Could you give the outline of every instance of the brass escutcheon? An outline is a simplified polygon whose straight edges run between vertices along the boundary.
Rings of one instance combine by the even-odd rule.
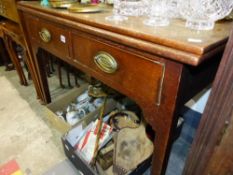
[[[112,73],[116,72],[117,68],[118,70],[118,65],[114,57],[108,53],[103,51],[99,51],[101,52],[98,52],[96,56],[94,57],[94,61],[97,66],[103,71],[107,73]]]
[[[47,43],[51,41],[51,35],[49,31],[50,30],[45,29],[47,28],[42,28],[40,32],[39,31],[39,35],[41,39],[41,40]]]

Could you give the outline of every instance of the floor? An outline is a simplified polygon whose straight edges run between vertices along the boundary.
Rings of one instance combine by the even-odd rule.
[[[35,92],[32,83],[29,81],[29,86],[25,87],[20,85],[15,71],[5,72],[4,67],[0,67],[0,84],[1,88],[0,93],[1,100],[0,107],[0,136],[1,140],[0,149],[0,165],[12,159],[16,159],[25,175],[65,175],[61,172],[66,172],[67,175],[77,174],[71,164],[67,161],[62,149],[60,140],[61,134],[52,128],[45,117],[46,113],[45,106],[41,105],[36,98]],[[200,114],[187,110],[182,113],[185,122],[180,136],[174,143],[172,147],[172,152],[170,158],[166,175],[181,175],[185,160],[193,138],[196,129],[200,119]],[[53,95],[52,98],[54,98],[59,94],[65,93],[66,89],[62,91],[59,86],[57,78],[54,76],[48,80],[53,85],[51,89]],[[149,174],[148,170],[145,174]]]
[[[183,112],[182,110],[181,115],[184,120],[182,128],[181,133],[177,140],[174,141],[169,159],[166,175],[181,175],[185,164],[185,161],[186,159],[192,143],[195,133],[201,118],[201,114],[189,109],[189,108],[184,107]]]
[[[19,81],[15,71],[5,72],[4,67],[0,67],[0,84],[1,88],[0,93],[1,100],[0,105],[0,136],[1,140],[0,149],[0,165],[12,159],[16,159],[25,175],[41,175],[50,168],[61,162],[66,158],[63,152],[60,140],[60,133],[52,129],[49,125],[44,116],[46,115],[45,106],[40,105],[36,97],[32,83],[27,87],[19,85]]]

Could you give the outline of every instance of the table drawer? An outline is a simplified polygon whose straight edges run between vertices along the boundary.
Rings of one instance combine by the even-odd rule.
[[[70,41],[69,32],[63,27],[59,25],[57,25],[51,22],[43,20],[44,19],[38,19],[37,17],[29,16],[26,15],[24,19],[28,21],[27,24],[27,29],[30,36],[32,38],[37,42],[39,42],[42,48],[52,53],[61,58],[65,58],[70,57],[69,46]]]
[[[49,51],[51,51],[60,57],[68,57],[70,56],[69,51],[69,45],[70,41],[69,36],[69,32],[64,28],[51,23],[46,21],[41,20],[39,21],[38,30],[38,35],[43,46]]]
[[[163,76],[165,67],[164,64],[158,61],[152,61],[144,57],[118,47],[101,40],[101,41],[94,38],[86,34],[80,33],[73,33],[72,36],[73,54],[74,62],[80,67],[90,71],[92,75],[100,79],[107,84],[111,84],[115,87],[120,87],[116,90],[122,90],[123,87],[127,94],[125,95],[134,94],[134,96],[143,97],[144,99],[148,99],[156,104],[160,104],[163,82]]]

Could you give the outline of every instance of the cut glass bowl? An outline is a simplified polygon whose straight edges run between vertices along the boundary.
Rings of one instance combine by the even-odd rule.
[[[231,11],[233,6],[233,0],[184,0],[186,1],[180,0],[179,3],[179,10],[181,15],[185,20],[186,18],[186,27],[193,29],[200,30],[210,30],[214,28],[215,21],[216,21],[223,18],[228,15]]]

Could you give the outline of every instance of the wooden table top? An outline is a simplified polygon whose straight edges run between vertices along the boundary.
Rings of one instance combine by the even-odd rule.
[[[150,52],[154,54],[180,62],[196,66],[208,59],[218,52],[223,50],[229,35],[230,31],[233,26],[233,21],[221,21],[216,23],[214,29],[209,31],[198,31],[185,28],[185,21],[181,19],[172,19],[170,25],[166,27],[151,27],[143,25],[143,21],[147,17],[129,17],[128,21],[118,22],[111,22],[104,19],[112,14],[112,9],[109,7],[99,13],[73,13],[63,9],[55,9],[48,7],[44,7],[40,6],[39,2],[26,2],[23,1],[18,3],[18,8],[21,10],[33,13],[38,12],[36,13],[42,12],[51,15],[56,16],[56,19],[63,19],[95,28],[92,30],[104,30],[104,37],[110,36],[113,38],[119,36],[121,41],[128,41],[123,43],[132,47],[138,47],[143,50]]]

